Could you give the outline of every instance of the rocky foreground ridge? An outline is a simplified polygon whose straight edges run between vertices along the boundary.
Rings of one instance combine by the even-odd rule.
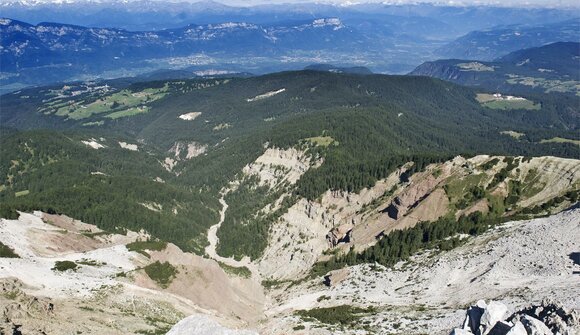
[[[462,327],[454,329],[450,335],[549,335],[553,334],[572,335],[580,333],[580,317],[577,311],[570,311],[559,304],[548,300],[544,300],[539,304],[534,305],[521,309],[510,315],[507,306],[500,302],[492,301],[487,304],[482,299],[473,306],[469,307],[466,313],[466,317]]]

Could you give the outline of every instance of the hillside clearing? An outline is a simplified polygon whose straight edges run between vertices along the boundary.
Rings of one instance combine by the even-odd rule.
[[[521,109],[530,110],[537,110],[541,109],[541,105],[533,102],[527,99],[521,97],[509,96],[504,96],[501,94],[497,93],[492,95],[490,94],[477,94],[476,99],[483,106],[487,108],[493,109],[504,110]]]
[[[555,138],[548,139],[544,139],[539,142],[541,143],[571,143],[580,146],[580,140],[575,140],[558,137],[553,137]]]
[[[501,131],[500,134],[506,135],[510,136],[515,139],[519,139],[524,136],[526,135],[523,133],[518,132],[509,130],[510,131]]]

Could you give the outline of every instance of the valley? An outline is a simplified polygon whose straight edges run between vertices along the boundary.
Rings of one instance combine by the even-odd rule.
[[[11,308],[4,312],[9,321],[2,326],[9,330],[16,325],[25,333],[34,328],[53,333],[77,328],[82,321],[84,331],[118,333],[142,331],[165,332],[180,319],[188,315],[174,330],[178,334],[194,329],[200,333],[276,334],[303,330],[313,334],[350,333],[383,333],[419,334],[428,329],[435,334],[444,334],[463,318],[462,306],[478,299],[492,299],[507,304],[511,310],[548,298],[556,300],[568,308],[577,309],[573,291],[578,279],[574,274],[578,266],[570,258],[577,246],[579,214],[575,208],[547,218],[498,224],[477,233],[467,232],[425,247],[385,265],[374,262],[346,263],[331,274],[331,285],[325,284],[317,265],[351,250],[372,250],[377,237],[366,240],[359,234],[371,228],[376,232],[413,226],[411,222],[437,220],[434,210],[425,211],[435,193],[425,189],[426,184],[441,188],[450,205],[438,214],[445,216],[447,212],[465,215],[476,208],[483,213],[496,211],[494,196],[511,198],[513,185],[519,180],[539,178],[538,183],[551,186],[519,192],[513,206],[524,213],[532,213],[544,200],[572,190],[577,195],[567,195],[542,210],[555,213],[577,201],[580,178],[580,164],[575,160],[541,157],[527,161],[517,158],[507,180],[499,182],[486,200],[488,210],[476,198],[468,206],[455,204],[457,196],[477,185],[494,182],[505,167],[504,157],[478,156],[468,160],[458,157],[448,162],[431,165],[404,183],[399,178],[410,165],[358,193],[327,192],[321,200],[305,202],[301,200],[276,222],[262,258],[238,261],[215,254],[215,228],[222,223],[230,208],[221,198],[220,222],[209,229],[209,246],[204,250],[210,259],[183,252],[173,244],[154,242],[148,234],[128,231],[123,235],[107,233],[94,226],[63,216],[36,212],[32,214],[21,213],[18,220],[1,220],[0,240],[20,258],[2,258],[2,269],[19,269],[15,272],[2,273],[4,287],[7,292],[2,299]],[[273,187],[285,180],[296,180],[291,171],[280,172],[279,165],[258,165],[280,156],[279,163],[288,164],[283,152],[261,156],[244,173],[260,172],[260,179]],[[383,210],[409,194],[422,199],[408,213],[393,221],[371,218],[390,215]],[[329,234],[351,221],[350,240],[329,244]],[[99,323],[100,314],[94,312],[110,304],[119,312],[115,323]],[[154,264],[165,264],[176,271],[167,276],[147,271]],[[63,260],[73,262],[75,270],[55,270]],[[74,314],[77,321],[58,325],[57,321]],[[444,246],[444,241],[458,241],[457,247]],[[14,305],[17,301],[34,301],[33,305]],[[21,313],[38,316],[33,323]],[[499,165],[491,170],[480,170],[494,163]],[[462,292],[451,300],[448,292]],[[430,197],[421,197],[419,192],[431,192]],[[527,246],[530,242],[536,246],[532,251]],[[339,314],[333,319],[331,310]],[[85,317],[97,322],[85,322]]]
[[[232,0],[198,2],[9,0],[0,7],[0,145],[0,334],[68,334],[271,335],[294,334],[574,335],[580,333],[580,136],[580,52],[577,5],[472,2],[453,3],[367,2],[300,2],[234,5]]]

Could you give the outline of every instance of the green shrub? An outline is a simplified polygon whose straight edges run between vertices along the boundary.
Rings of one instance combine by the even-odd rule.
[[[144,269],[148,276],[162,287],[167,288],[171,282],[178,272],[176,268],[168,262],[161,263],[157,261],[153,263],[148,265]]]
[[[13,249],[7,246],[0,242],[0,258],[19,258],[19,256],[15,253]]]
[[[75,262],[69,261],[57,261],[56,260],[55,265],[52,269],[54,271],[60,271],[62,272],[70,270],[77,271],[75,270],[79,267],[78,266]]]
[[[352,325],[361,318],[367,315],[376,313],[376,311],[373,307],[363,308],[355,307],[348,305],[342,305],[338,306],[325,308],[317,308],[309,310],[300,310],[295,313],[304,318],[312,318],[317,320],[322,323],[329,324]]]
[[[227,265],[227,264],[221,262],[217,262],[220,266],[226,273],[234,275],[245,278],[250,278],[252,273],[251,272],[248,268],[244,266],[240,267],[236,267]]]
[[[146,250],[161,251],[165,249],[167,245],[167,242],[163,241],[154,241],[148,240],[150,241],[138,241],[130,243],[126,245],[127,249],[130,251],[140,252]]]

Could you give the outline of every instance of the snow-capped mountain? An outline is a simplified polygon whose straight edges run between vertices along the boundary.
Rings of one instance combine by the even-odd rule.
[[[156,31],[145,31],[135,32],[113,28],[93,28],[57,23],[42,23],[35,25],[3,17],[0,21],[0,54],[1,70],[3,74],[17,73],[22,76],[23,71],[48,67],[65,68],[68,76],[79,71],[83,73],[98,73],[103,71],[131,67],[143,61],[153,62],[157,59],[188,57],[193,55],[218,53],[225,57],[281,57],[290,52],[305,51],[347,51],[362,45],[371,45],[369,37],[346,25],[339,18],[322,18],[283,25],[260,25],[242,22],[226,22],[218,24],[190,25],[181,28]]]

